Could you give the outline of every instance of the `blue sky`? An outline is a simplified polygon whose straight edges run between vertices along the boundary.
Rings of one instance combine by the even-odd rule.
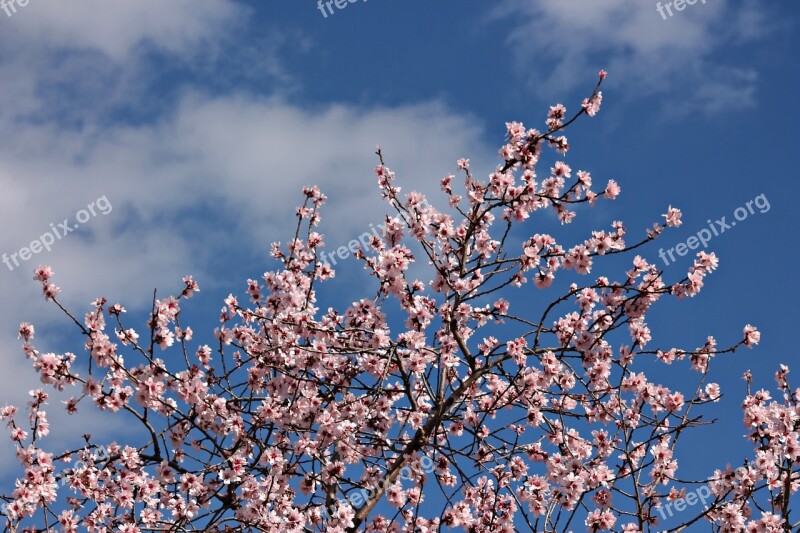
[[[761,346],[729,357],[713,371],[726,396],[716,410],[722,420],[716,430],[687,438],[686,466],[698,472],[719,461],[723,441],[733,463],[746,454],[738,406],[745,392],[740,373],[751,368],[757,383],[768,387],[779,362],[795,362],[797,233],[798,163],[798,3],[707,0],[664,20],[650,0],[468,1],[374,0],[356,2],[324,18],[313,1],[147,0],[33,0],[10,16],[0,14],[0,252],[14,253],[60,221],[105,195],[114,211],[91,218],[81,228],[12,271],[0,264],[0,349],[3,353],[0,403],[20,403],[37,382],[14,338],[21,320],[36,322],[41,350],[80,352],[80,341],[53,307],[42,301],[30,271],[41,262],[53,265],[65,301],[79,311],[96,295],[125,303],[141,329],[153,288],[173,290],[184,274],[194,274],[204,290],[190,311],[198,318],[194,330],[210,325],[225,294],[244,291],[244,280],[271,268],[266,252],[271,241],[289,239],[302,185],[318,183],[330,199],[323,220],[329,248],[345,243],[381,220],[384,211],[373,175],[375,144],[380,144],[406,190],[437,191],[439,178],[455,170],[456,159],[467,156],[484,175],[495,165],[506,122],[516,120],[541,128],[548,106],[561,102],[573,110],[590,90],[601,67],[609,71],[601,114],[572,128],[568,163],[591,171],[597,180],[616,179],[624,191],[619,200],[581,213],[568,236],[624,219],[631,236],[639,235],[673,204],[684,211],[684,224],[641,252],[659,264],[658,248],[675,246],[716,220],[763,193],[770,205],[709,242],[722,264],[697,299],[659,304],[650,316],[655,342],[698,347],[710,333],[723,345],[738,341],[744,323],[756,324],[763,333]],[[329,301],[346,304],[359,297],[359,274],[341,273]],[[666,267],[667,278],[679,279],[692,260],[687,256]],[[80,419],[88,428],[123,430],[88,414]],[[54,433],[78,426],[54,420]]]

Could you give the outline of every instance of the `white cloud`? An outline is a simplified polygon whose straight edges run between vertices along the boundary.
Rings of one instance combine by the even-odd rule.
[[[23,319],[39,324],[43,349],[79,352],[80,339],[59,336],[56,324],[64,324],[64,317],[42,299],[30,272],[40,261],[58,264],[66,301],[80,317],[89,298],[118,288],[122,279],[143,281],[122,294],[131,297],[133,306],[146,304],[150,294],[140,294],[137,288],[177,282],[174,272],[188,272],[191,255],[184,240],[163,227],[120,227],[113,217],[126,209],[122,194],[114,198],[115,187],[102,186],[114,178],[113,166],[85,165],[86,148],[105,131],[90,121],[119,101],[128,101],[146,83],[142,59],[150,50],[169,55],[175,61],[189,62],[238,22],[244,10],[228,0],[158,2],[154,0],[84,0],[77,2],[34,0],[10,17],[0,13],[0,46],[4,51],[0,61],[0,128],[5,141],[0,149],[0,208],[2,212],[1,253],[12,254],[82,207],[107,191],[117,212],[88,221],[84,230],[57,241],[47,258],[36,256],[13,271],[0,264],[0,294],[5,304],[0,312],[0,345],[3,372],[0,376],[0,404],[11,403],[21,406],[20,421],[24,420],[28,390],[42,386],[14,337],[18,325]],[[57,447],[80,443],[82,433],[124,433],[119,417],[104,416],[91,409],[81,410],[77,416],[67,418],[60,403],[66,396],[43,387],[52,394],[48,409],[52,428],[51,445]],[[14,458],[10,441],[3,437],[2,469],[11,466]],[[75,117],[90,120],[75,131],[62,130],[63,121]],[[93,111],[77,104],[94,103]],[[136,159],[134,146],[129,157]]]
[[[121,103],[142,105],[141,87],[147,87],[146,52],[153,49],[189,63],[200,53],[220,54],[219,42],[238,22],[241,10],[224,0],[194,1],[115,0],[113,10],[104,0],[88,0],[78,3],[36,0],[10,18],[0,17],[0,44],[5,50],[0,64],[0,174],[0,253],[13,254],[66,218],[73,220],[75,212],[104,194],[114,208],[109,215],[99,215],[11,272],[0,263],[0,344],[4,359],[0,383],[0,404],[27,402],[27,390],[40,387],[14,336],[22,320],[36,323],[41,350],[72,351],[84,358],[77,335],[61,335],[66,318],[42,298],[30,272],[41,262],[53,265],[64,302],[80,319],[92,298],[102,295],[135,311],[146,309],[154,288],[174,290],[182,275],[193,273],[202,286],[228,284],[233,292],[242,290],[242,281],[226,275],[224,253],[245,259],[263,257],[263,269],[268,269],[267,252],[271,240],[287,241],[293,234],[295,205],[301,202],[301,186],[316,183],[330,197],[322,218],[329,251],[368,230],[370,223],[381,222],[389,207],[381,201],[373,171],[376,164],[375,143],[380,143],[404,190],[438,191],[439,178],[455,170],[455,160],[463,156],[494,163],[495,154],[487,151],[474,117],[459,115],[437,101],[402,107],[365,109],[336,103],[304,109],[276,97],[258,97],[239,90],[220,96],[180,89],[152,118],[133,124],[105,120],[106,111]],[[119,428],[90,418],[66,419],[54,395],[51,407],[54,436],[70,428],[71,438],[106,427],[116,433]],[[274,57],[263,66],[269,74],[285,81],[287,73]],[[143,319],[132,325],[141,330]],[[276,47],[286,43],[276,37]]]
[[[60,0],[35,0],[24,7],[17,7],[17,13],[11,17],[2,19],[4,41],[30,48],[32,42],[37,49],[65,51],[70,50],[92,50],[118,61],[126,60],[141,46],[149,46],[178,55],[193,55],[199,44],[218,33],[220,28],[228,28],[244,11],[230,0],[171,0],[167,2],[155,0],[115,0],[112,4],[105,0],[82,0],[78,2],[64,2]]]
[[[276,100],[242,95],[211,97],[194,94],[182,97],[171,114],[150,125],[134,127],[121,125],[75,132],[52,124],[0,124],[0,136],[9,140],[0,146],[0,187],[4,192],[0,214],[0,253],[13,253],[65,219],[74,220],[74,213],[104,194],[113,206],[112,212],[89,219],[83,226],[11,272],[0,263],[0,296],[6,304],[0,312],[0,346],[17,346],[12,334],[23,319],[35,323],[52,351],[74,351],[80,340],[63,345],[45,333],[66,321],[44,303],[30,272],[39,263],[53,264],[57,283],[64,288],[63,300],[81,318],[90,299],[101,295],[140,311],[147,306],[154,287],[173,290],[185,274],[193,273],[202,285],[227,283],[231,291],[241,292],[243,280],[232,279],[220,270],[219,255],[232,252],[243,258],[263,257],[263,270],[268,269],[267,250],[271,240],[287,241],[294,233],[294,206],[301,202],[301,186],[317,183],[330,198],[322,217],[329,249],[344,244],[381,220],[388,207],[381,199],[373,172],[375,143],[379,141],[404,190],[437,191],[440,178],[455,169],[455,159],[464,156],[494,161],[481,142],[482,131],[470,117],[459,116],[436,102],[407,107],[364,110],[340,104],[307,110]],[[6,352],[5,373],[0,376],[0,403],[24,403],[26,390],[40,386],[30,371],[19,370],[27,364],[18,348]]]
[[[148,286],[172,282],[185,273],[216,244],[227,246],[233,236],[240,250],[266,250],[271,240],[287,241],[294,224],[294,206],[302,201],[300,191],[303,185],[319,185],[330,198],[322,216],[330,247],[342,243],[367,229],[369,222],[380,222],[388,207],[381,201],[374,174],[376,141],[382,144],[388,164],[397,170],[403,190],[437,191],[439,179],[455,168],[454,160],[464,155],[493,162],[494,155],[486,152],[481,141],[482,130],[469,117],[458,116],[437,102],[406,107],[363,110],[339,104],[310,111],[276,100],[241,95],[212,98],[194,94],[180,100],[172,116],[145,127],[113,126],[102,131],[77,132],[50,126],[28,125],[0,128],[10,141],[0,147],[0,185],[5,191],[0,220],[4,227],[15,228],[0,235],[0,252],[14,253],[49,229],[104,194],[113,206],[113,212],[93,219],[20,268],[3,276],[29,279],[34,264],[46,261],[60,266],[61,284],[71,286],[84,303],[92,296],[89,287],[113,289],[122,275]],[[224,220],[226,231],[220,235],[214,226]],[[87,268],[99,272],[88,279],[82,275]],[[201,240],[198,233],[211,232]],[[204,206],[214,210],[203,214]]]
[[[505,0],[495,12],[495,16],[517,21],[510,32],[509,43],[517,57],[517,62],[532,88],[550,100],[564,94],[564,89],[579,86],[589,87],[598,68],[606,68],[610,73],[609,83],[624,88],[629,98],[669,93],[669,101],[663,104],[672,113],[682,114],[697,111],[717,111],[724,108],[754,105],[756,72],[719,59],[723,52],[743,43],[763,38],[768,32],[767,6],[711,0],[690,5],[665,21],[657,10],[655,1],[605,0],[561,0],[557,2],[535,2],[531,0]]]
[[[31,120],[42,122],[56,120],[74,127],[86,127],[126,112],[155,115],[164,103],[164,95],[152,92],[153,86],[160,82],[155,73],[168,74],[164,69],[202,71],[230,56],[230,41],[246,23],[250,9],[232,0],[173,0],[166,2],[151,0],[82,0],[78,2],[65,2],[58,0],[36,0],[21,8],[12,17],[0,16],[0,96],[0,118],[6,121]],[[270,75],[287,77],[275,55],[275,49],[283,45],[279,36],[264,43],[247,44],[236,50]],[[263,51],[253,62],[252,49],[257,46]]]

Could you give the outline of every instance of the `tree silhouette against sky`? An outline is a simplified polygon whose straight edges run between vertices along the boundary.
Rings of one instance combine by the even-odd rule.
[[[123,307],[99,297],[81,320],[61,305],[51,269],[43,265],[34,272],[46,298],[58,305],[84,334],[86,355],[42,353],[33,346],[34,327],[24,322],[18,331],[25,351],[46,386],[74,392],[65,410],[98,409],[123,415],[141,428],[139,440],[100,443],[87,434],[82,450],[47,452],[46,390],[32,391],[26,410],[7,405],[1,411],[24,472],[3,497],[6,531],[265,531],[269,532],[430,531],[653,531],[713,524],[721,531],[783,532],[799,526],[789,504],[798,487],[800,389],[790,389],[785,366],[776,371],[778,394],[747,389],[743,419],[754,445],[754,456],[744,462],[724,457],[708,479],[683,479],[679,472],[675,446],[688,429],[709,423],[722,390],[705,378],[718,355],[758,343],[760,333],[749,324],[732,344],[720,348],[712,337],[697,348],[653,347],[645,315],[659,299],[694,297],[719,264],[714,254],[700,251],[684,278],[672,281],[635,251],[682,222],[680,210],[672,207],[639,239],[630,239],[621,220],[585,233],[577,244],[567,244],[546,233],[531,233],[530,219],[553,213],[562,224],[572,224],[583,207],[614,199],[621,191],[614,179],[597,188],[589,171],[573,170],[562,158],[570,146],[562,131],[582,116],[595,117],[601,105],[602,70],[596,88],[571,116],[561,104],[551,107],[542,131],[509,122],[498,168],[484,181],[473,176],[468,159],[458,160],[458,174],[440,180],[444,199],[402,192],[379,147],[376,174],[383,198],[393,210],[383,229],[355,258],[376,280],[360,294],[340,295],[342,308],[319,309],[318,293],[336,272],[319,258],[325,240],[316,230],[326,197],[315,187],[306,187],[294,238],[271,249],[279,268],[247,283],[247,303],[232,295],[225,300],[211,346],[192,340],[195,332],[180,320],[182,306],[200,287],[190,275],[177,295],[156,298],[144,332],[133,329]],[[615,279],[591,273],[602,262],[624,254],[627,266]],[[658,367],[675,364],[685,374],[678,389],[659,384]],[[554,160],[548,171],[536,165],[547,156]]]

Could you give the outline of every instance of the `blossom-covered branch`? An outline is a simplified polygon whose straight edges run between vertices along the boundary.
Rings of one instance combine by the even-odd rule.
[[[599,188],[589,170],[574,170],[563,158],[570,146],[562,131],[582,117],[595,117],[602,103],[602,71],[596,87],[571,117],[561,103],[550,108],[542,131],[509,122],[497,167],[484,182],[473,175],[467,158],[457,161],[462,187],[454,174],[441,179],[442,201],[402,191],[380,148],[376,172],[380,192],[393,211],[383,228],[355,257],[376,281],[366,294],[348,298],[341,308],[319,309],[318,294],[335,272],[320,256],[325,240],[317,231],[326,197],[315,187],[306,187],[293,238],[270,249],[280,267],[246,283],[246,303],[232,294],[225,299],[211,344],[195,342],[193,329],[181,321],[182,308],[200,287],[188,276],[174,296],[155,298],[143,332],[130,325],[125,308],[97,298],[81,321],[61,305],[49,266],[35,270],[45,297],[60,307],[83,334],[86,355],[43,353],[34,346],[35,327],[24,322],[19,331],[24,350],[45,385],[74,392],[65,410],[97,409],[129,417],[141,430],[136,441],[101,443],[87,434],[84,449],[50,452],[43,444],[48,432],[45,390],[32,391],[25,423],[14,405],[1,408],[23,472],[14,489],[3,496],[7,530],[171,531],[374,532],[462,530],[470,532],[569,531],[581,522],[590,532],[660,530],[658,507],[685,494],[686,483],[706,483],[713,497],[705,508],[686,513],[680,528],[709,519],[723,531],[782,531],[792,523],[790,498],[798,489],[798,392],[790,390],[785,366],[776,374],[784,402],[773,401],[767,391],[748,392],[744,417],[755,447],[755,460],[692,480],[679,477],[676,444],[689,429],[708,424],[705,414],[721,396],[720,386],[707,380],[710,366],[724,354],[759,343],[760,333],[750,324],[724,348],[712,336],[700,347],[654,347],[646,313],[662,298],[694,297],[719,263],[713,253],[700,252],[684,278],[670,281],[638,252],[668,228],[681,225],[681,212],[672,207],[632,244],[623,221],[585,231],[583,239],[569,245],[528,222],[551,212],[563,224],[574,223],[581,208],[617,198],[621,187],[612,179]],[[677,390],[645,375],[659,365],[679,365],[691,377]],[[615,278],[589,275],[605,255],[629,254],[629,266]],[[548,171],[541,170],[547,157],[555,158]]]

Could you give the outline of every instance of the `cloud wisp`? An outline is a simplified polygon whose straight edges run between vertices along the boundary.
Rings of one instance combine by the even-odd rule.
[[[769,34],[774,24],[769,14],[769,6],[712,2],[664,22],[655,3],[620,0],[565,0],[557,2],[535,2],[531,0],[505,0],[494,11],[494,17],[514,21],[507,41],[523,68],[519,74],[526,76],[532,89],[548,99],[583,82],[578,73],[593,72],[602,66],[613,73],[612,85],[624,79],[628,100],[667,93],[670,97],[659,100],[673,117],[700,111],[709,113],[756,104],[754,96],[758,77],[754,69],[722,62],[718,58],[721,51],[761,40]]]

